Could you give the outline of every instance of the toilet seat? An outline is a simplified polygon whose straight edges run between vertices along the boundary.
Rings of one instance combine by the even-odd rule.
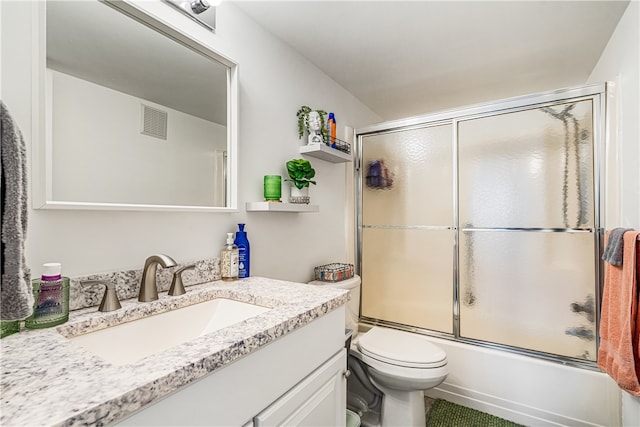
[[[371,330],[360,336],[357,345],[362,354],[377,360],[381,362],[403,367],[423,369],[430,369],[442,367],[447,364],[446,357],[446,353],[441,349],[429,342],[425,337],[407,332],[385,328],[373,327]]]

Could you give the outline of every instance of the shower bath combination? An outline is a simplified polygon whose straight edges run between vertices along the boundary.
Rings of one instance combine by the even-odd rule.
[[[369,127],[356,132],[359,157],[357,217],[358,270],[362,277],[362,316],[364,321],[414,331],[581,366],[594,366],[596,357],[600,275],[601,209],[600,153],[603,145],[605,84],[600,84],[522,97]],[[392,188],[381,192],[367,184],[367,164],[382,158],[395,180]]]

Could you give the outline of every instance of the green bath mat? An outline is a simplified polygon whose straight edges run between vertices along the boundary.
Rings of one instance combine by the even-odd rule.
[[[522,427],[521,425],[495,416],[449,402],[438,398],[433,404],[427,415],[426,427]]]

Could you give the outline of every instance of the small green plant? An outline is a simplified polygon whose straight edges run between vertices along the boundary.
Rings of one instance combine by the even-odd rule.
[[[298,119],[298,130],[299,140],[303,137],[305,130],[309,132],[308,116],[311,111],[315,111],[307,106],[301,106],[296,114]],[[325,117],[327,113],[323,110],[315,110],[320,116],[321,124],[325,123]],[[326,137],[326,127],[321,125],[321,133],[324,139]]]
[[[291,181],[299,190],[312,184],[316,185],[315,181],[311,180],[315,175],[315,171],[310,162],[304,159],[293,159],[286,162],[287,171],[290,178],[284,181]]]

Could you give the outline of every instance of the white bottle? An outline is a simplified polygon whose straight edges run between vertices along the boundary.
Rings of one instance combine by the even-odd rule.
[[[221,278],[225,281],[231,281],[238,280],[239,270],[239,252],[238,248],[234,243],[233,233],[227,233],[226,245],[221,252]]]

